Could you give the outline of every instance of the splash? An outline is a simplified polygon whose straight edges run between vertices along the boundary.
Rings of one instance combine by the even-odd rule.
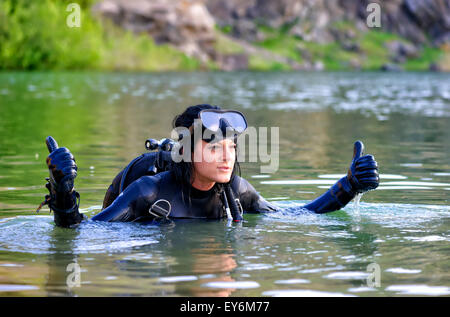
[[[353,210],[356,216],[359,217],[360,215],[360,201],[363,195],[363,193],[360,193],[356,195],[354,199],[354,206]]]

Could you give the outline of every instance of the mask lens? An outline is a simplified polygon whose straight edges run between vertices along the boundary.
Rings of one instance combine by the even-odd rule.
[[[241,133],[248,127],[244,118],[240,113],[234,112],[228,112],[222,114],[223,116],[229,123],[237,132]]]
[[[216,131],[219,130],[220,120],[218,113],[212,112],[206,112],[204,111],[200,113],[200,118],[204,127],[212,131]]]
[[[217,131],[220,127],[220,120],[223,119],[229,123],[233,129],[237,131],[238,133],[242,133],[247,127],[246,121],[244,117],[241,113],[232,111],[225,112],[205,111],[200,112],[200,117],[203,125],[208,129],[212,131]]]

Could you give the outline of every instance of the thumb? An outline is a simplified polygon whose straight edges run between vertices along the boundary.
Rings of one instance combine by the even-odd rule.
[[[55,150],[58,149],[58,145],[56,141],[52,136],[48,136],[46,139],[46,144],[49,151],[49,153],[51,153]]]
[[[353,159],[352,160],[354,161],[362,156],[364,151],[364,144],[360,141],[359,140],[355,142],[354,145]]]

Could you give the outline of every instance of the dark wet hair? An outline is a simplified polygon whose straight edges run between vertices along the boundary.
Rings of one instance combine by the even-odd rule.
[[[172,124],[172,128],[183,127],[188,128],[192,126],[194,122],[199,116],[199,112],[206,109],[213,109],[220,110],[221,107],[214,105],[214,106],[207,104],[198,104],[200,105],[190,106],[182,113],[174,117]],[[191,179],[193,174],[194,166],[192,162],[182,161],[178,163],[172,163],[170,169],[173,173],[177,182],[181,183],[184,189],[186,185],[190,196]],[[236,174],[237,170],[240,176],[240,166],[236,158],[231,177],[230,182]],[[214,187],[221,190],[221,185]],[[194,144],[191,144],[192,149]]]
[[[215,106],[212,106],[208,104],[198,104],[200,105],[190,106],[182,113],[174,117],[173,121],[172,122],[172,126],[173,128],[180,127],[184,127],[188,128],[192,126],[194,122],[194,120],[198,118],[199,114],[199,112],[203,110],[210,109],[220,110],[222,109],[218,106],[214,105]]]

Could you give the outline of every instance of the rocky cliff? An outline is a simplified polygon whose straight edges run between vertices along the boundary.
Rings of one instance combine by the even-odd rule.
[[[320,69],[333,67],[400,69],[429,62],[428,68],[445,69],[448,65],[437,52],[448,53],[450,45],[450,0],[394,0],[388,1],[358,0],[228,0],[101,0],[92,9],[97,16],[109,19],[124,28],[139,33],[147,33],[158,43],[169,43],[188,55],[196,58],[206,64],[211,63],[224,70],[246,69],[263,61],[289,69]],[[378,3],[381,10],[381,28],[368,28],[366,21],[369,14],[368,5],[373,2]],[[425,61],[427,56],[433,56],[430,61]]]

